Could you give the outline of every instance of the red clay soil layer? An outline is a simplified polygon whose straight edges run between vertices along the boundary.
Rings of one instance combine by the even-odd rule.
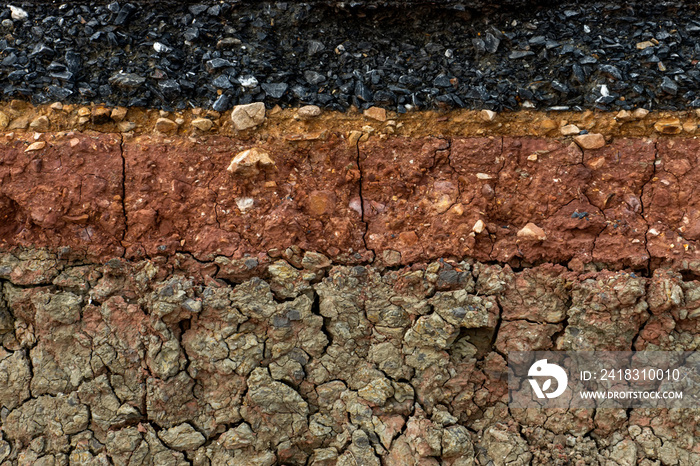
[[[388,266],[429,261],[439,257],[466,258],[524,266],[546,262],[568,264],[574,271],[593,261],[610,268],[648,269],[664,265],[692,272],[700,271],[700,199],[694,195],[698,180],[700,141],[691,138],[651,139],[616,139],[597,150],[582,150],[570,140],[521,137],[443,138],[372,138],[356,143],[337,133],[312,141],[292,141],[271,138],[253,143],[224,136],[196,137],[149,135],[129,137],[114,133],[44,133],[45,146],[26,151],[34,141],[29,133],[5,137],[0,144],[0,249],[7,250],[16,246],[61,249],[67,255],[102,261],[115,257],[134,259],[186,252],[203,261],[222,255],[237,258],[266,255],[293,245],[326,254],[335,263],[367,263],[375,260]],[[227,170],[236,154],[252,147],[266,152],[274,164],[237,174]]]

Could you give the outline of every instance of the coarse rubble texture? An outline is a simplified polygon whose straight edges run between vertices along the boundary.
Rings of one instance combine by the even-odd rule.
[[[182,109],[199,106],[223,112],[238,104],[264,101],[268,107],[313,104],[337,110],[380,106],[403,112],[425,108],[551,109],[632,109],[637,108],[678,110],[700,106],[698,61],[700,57],[698,3],[687,1],[576,2],[468,1],[435,0],[406,2],[402,0],[343,2],[249,2],[204,0],[200,2],[20,2],[0,7],[0,88],[4,99],[21,98],[38,104],[58,101]],[[494,11],[484,6],[505,6]]]
[[[101,265],[63,260],[46,250],[18,250],[1,255],[0,280],[0,465],[109,464],[198,465],[381,465],[700,465],[700,410],[516,410],[507,408],[506,357],[511,350],[697,350],[700,345],[700,281],[660,267],[649,276],[605,270],[574,271],[560,265],[547,264],[519,270],[467,260],[459,262],[443,260],[391,268],[368,265],[335,265],[322,254],[295,248],[260,271],[223,257],[203,263],[184,253],[134,262],[114,258]]]

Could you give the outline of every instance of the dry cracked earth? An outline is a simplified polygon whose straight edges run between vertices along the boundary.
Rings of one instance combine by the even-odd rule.
[[[0,111],[0,465],[354,465],[487,466],[563,465],[635,466],[700,465],[700,409],[509,409],[506,362],[509,352],[539,350],[639,350],[698,351],[700,337],[700,142],[695,136],[700,117],[694,110],[536,111],[495,112],[481,108],[402,112],[379,104],[340,112],[314,106],[243,103],[219,111],[205,106],[182,110],[115,106],[87,99],[34,105],[22,98],[7,98]],[[21,25],[20,13],[8,9],[3,15]]]

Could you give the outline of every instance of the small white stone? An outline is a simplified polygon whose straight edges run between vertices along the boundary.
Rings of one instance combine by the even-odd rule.
[[[165,53],[169,51],[170,49],[171,48],[159,42],[155,42],[153,45],[154,50],[158,53]]]
[[[348,206],[349,208],[355,211],[360,215],[362,215],[362,206],[361,199],[358,197],[351,199]]]
[[[247,197],[245,198],[238,198],[236,199],[236,203],[239,209],[242,213],[244,213],[248,210],[254,206],[254,199],[252,198]]]
[[[16,7],[12,5],[8,5],[11,11],[11,18],[15,20],[22,21],[28,19],[28,13],[24,10],[22,8]]]
[[[484,121],[489,122],[493,121],[496,117],[497,116],[496,112],[489,110],[484,109],[480,113],[480,118]]]
[[[254,76],[250,75],[246,76],[243,76],[239,77],[239,81],[241,85],[242,86],[246,88],[253,88],[257,86],[258,85],[258,81]]]
[[[485,224],[484,223],[480,218],[474,225],[472,229],[472,231],[476,233],[476,234],[480,234],[485,228]]]
[[[488,174],[484,173],[477,173],[476,175],[477,179],[484,180],[493,179],[494,177]]]

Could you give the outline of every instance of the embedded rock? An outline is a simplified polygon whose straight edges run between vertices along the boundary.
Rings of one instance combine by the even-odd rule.
[[[267,152],[257,148],[252,148],[241,152],[236,155],[227,169],[231,173],[245,177],[249,177],[258,175],[261,169],[266,170],[273,168],[275,164]]]
[[[155,127],[157,131],[164,133],[173,133],[177,131],[178,125],[173,120],[166,118],[159,118],[156,122]]]
[[[213,123],[210,119],[206,118],[197,118],[197,119],[192,120],[191,125],[197,129],[204,132],[208,131],[213,127]]]
[[[301,119],[311,118],[319,116],[322,112],[321,108],[315,105],[307,105],[301,107],[297,110],[297,114]]]
[[[592,150],[599,149],[605,146],[606,143],[603,134],[594,133],[590,134],[579,135],[574,137],[574,141],[583,149],[588,150]]]
[[[524,227],[517,232],[517,237],[536,240],[537,241],[544,241],[547,237],[543,229],[539,227],[533,223],[527,223]]]
[[[42,133],[49,131],[50,127],[50,123],[48,117],[44,116],[41,116],[32,121],[29,126],[34,131]]]
[[[241,131],[256,127],[264,122],[265,118],[265,105],[261,102],[258,102],[245,105],[239,105],[234,108],[231,114],[231,120],[235,129]]]

